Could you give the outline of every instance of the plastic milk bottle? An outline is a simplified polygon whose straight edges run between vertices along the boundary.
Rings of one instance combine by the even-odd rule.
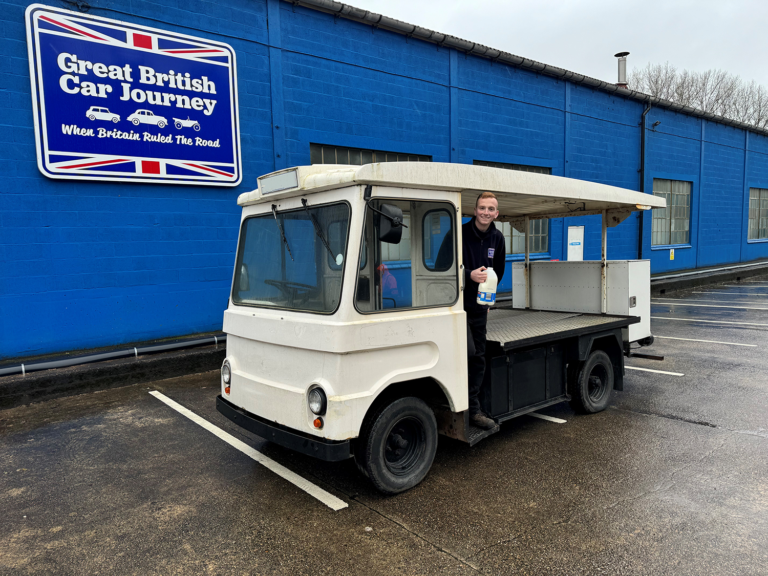
[[[498,279],[493,268],[486,268],[487,278],[485,282],[479,284],[478,288],[477,303],[481,305],[491,306],[491,305],[495,304]]]

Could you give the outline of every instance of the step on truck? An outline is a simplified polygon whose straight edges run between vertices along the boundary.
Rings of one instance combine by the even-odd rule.
[[[477,196],[486,190],[498,198],[499,217],[525,236],[525,260],[511,263],[512,299],[489,311],[485,378],[480,397],[483,410],[498,423],[567,400],[580,413],[595,413],[606,409],[613,390],[623,390],[624,358],[631,342],[650,343],[650,262],[606,260],[607,231],[637,211],[666,206],[663,199],[615,187],[548,175],[468,165],[431,163],[380,163],[360,166],[319,165],[290,168],[259,177],[257,190],[239,195],[242,217],[231,293],[223,327],[228,339],[216,409],[238,425],[281,446],[330,462],[351,458],[379,491],[393,495],[421,483],[433,463],[439,434],[473,445],[500,429],[483,430],[471,426],[468,418],[467,327],[462,301],[465,273],[462,262],[462,217],[472,217]],[[602,217],[602,258],[598,261],[530,261],[531,223],[537,220],[590,215]]]

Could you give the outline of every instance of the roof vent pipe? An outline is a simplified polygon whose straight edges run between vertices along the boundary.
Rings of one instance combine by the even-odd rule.
[[[627,89],[628,87],[627,81],[626,62],[629,52],[620,52],[614,55],[618,60],[618,82],[615,84],[620,88]]]

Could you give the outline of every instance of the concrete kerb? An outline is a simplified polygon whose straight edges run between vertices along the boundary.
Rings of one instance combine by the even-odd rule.
[[[761,261],[742,267],[720,267],[705,269],[691,273],[682,270],[679,275],[674,273],[666,274],[660,274],[656,277],[651,277],[651,296],[658,296],[707,285],[714,285],[731,282],[738,282],[756,276],[768,275],[768,261]]]
[[[223,345],[210,345],[155,354],[124,358],[24,374],[0,377],[0,409],[10,408],[26,404],[62,397],[192,374],[219,369],[225,357],[226,349]]]

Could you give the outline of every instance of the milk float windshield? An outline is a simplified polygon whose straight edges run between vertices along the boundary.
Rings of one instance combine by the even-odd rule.
[[[496,274],[493,268],[486,268],[487,278],[485,282],[479,284],[478,288],[477,303],[481,305],[485,305],[490,306],[495,304],[498,279]]]

